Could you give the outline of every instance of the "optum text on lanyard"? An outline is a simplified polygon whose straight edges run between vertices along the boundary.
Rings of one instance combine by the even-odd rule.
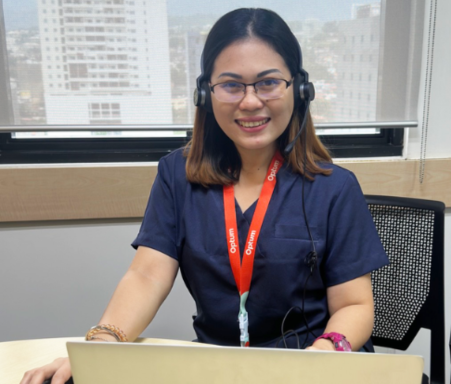
[[[268,169],[260,196],[252,219],[247,238],[243,255],[242,262],[240,262],[240,250],[239,246],[235,204],[234,189],[233,185],[223,186],[223,193],[225,217],[226,235],[230,262],[235,281],[240,295],[240,305],[238,317],[240,332],[240,343],[242,347],[249,347],[249,336],[248,327],[249,325],[248,314],[245,307],[249,292],[252,277],[254,260],[256,246],[264,218],[272,195],[276,184],[276,176],[284,161],[280,153],[276,152]]]

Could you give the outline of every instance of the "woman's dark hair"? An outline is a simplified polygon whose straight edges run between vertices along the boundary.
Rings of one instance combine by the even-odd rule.
[[[242,8],[230,12],[220,18],[215,24],[208,35],[203,52],[203,80],[209,81],[212,73],[215,61],[219,54],[227,47],[236,41],[245,40],[254,37],[259,39],[270,45],[284,60],[293,77],[302,66],[300,54],[299,43],[284,20],[273,11],[262,9]]]
[[[223,50],[235,42],[255,38],[263,41],[273,48],[284,60],[293,78],[297,75],[302,65],[301,51],[297,40],[284,20],[274,12],[264,9],[242,8],[230,12],[220,18],[215,24],[208,35],[203,52],[202,72],[201,82],[210,80],[216,59]],[[241,159],[233,141],[226,136],[218,124],[213,113],[209,113],[203,107],[197,107],[196,112],[192,139],[185,148],[185,154],[187,158],[186,172],[188,181],[204,185],[219,184],[226,185],[238,181],[241,167]],[[330,170],[323,169],[318,166],[317,162],[331,162],[331,157],[316,135],[311,118],[309,113],[305,129],[308,139],[306,147],[307,155],[306,168],[307,172],[306,176],[312,179],[311,175],[320,173],[329,174]],[[284,148],[295,136],[299,130],[305,111],[305,103],[296,102],[297,98],[295,95],[295,107],[291,120],[286,130],[278,139],[279,150],[283,153]],[[303,151],[305,136],[303,134],[286,160],[296,172],[303,173],[304,153]]]

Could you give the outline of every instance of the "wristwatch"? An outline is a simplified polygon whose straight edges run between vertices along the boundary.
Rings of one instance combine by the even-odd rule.
[[[315,341],[321,339],[328,339],[332,341],[334,345],[334,347],[336,351],[340,351],[351,352],[352,350],[351,344],[347,341],[346,337],[342,334],[334,332],[329,332],[331,333],[325,333],[318,337]]]

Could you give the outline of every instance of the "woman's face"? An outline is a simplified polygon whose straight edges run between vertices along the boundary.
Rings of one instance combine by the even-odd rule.
[[[274,151],[276,147],[276,140],[285,130],[292,116],[294,105],[294,100],[292,86],[284,90],[281,98],[268,100],[261,99],[255,92],[252,86],[248,86],[244,97],[239,101],[231,103],[219,101],[212,94],[212,104],[215,117],[219,125],[227,136],[234,142],[239,152],[250,150],[263,150]],[[235,81],[247,84],[266,79],[282,79],[290,81],[292,77],[282,57],[266,43],[258,39],[252,38],[247,40],[236,42],[224,49],[218,56],[215,62],[210,82],[210,86],[227,81]]]

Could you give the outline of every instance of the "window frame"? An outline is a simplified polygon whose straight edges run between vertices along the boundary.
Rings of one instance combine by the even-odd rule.
[[[186,144],[190,136],[191,131],[187,130],[187,137],[125,138],[83,138],[61,139],[38,138],[32,139],[18,139],[12,137],[13,127],[9,131],[2,128],[13,126],[14,120],[9,76],[3,1],[0,0],[0,41],[2,42],[0,50],[0,100],[7,100],[7,103],[0,103],[0,164],[65,163],[133,162],[158,161],[161,157]],[[376,134],[355,134],[321,135],[320,138],[335,158],[398,157],[403,156],[404,130],[399,126],[383,128]],[[392,9],[399,14],[400,8],[393,1],[381,0],[382,6],[386,7],[385,14],[386,19],[397,16],[387,13]],[[410,8],[416,18],[421,17],[422,13],[417,10],[423,5],[424,0],[415,0]],[[186,130],[186,126],[172,125],[173,131]],[[415,42],[421,40],[423,30],[416,32]],[[409,39],[409,32],[403,35],[397,34],[397,39]],[[386,53],[384,48],[384,61],[393,59]],[[421,55],[421,44],[419,48],[412,54]],[[381,108],[390,108],[383,99]],[[382,83],[380,93],[384,93],[386,85]],[[404,67],[406,58],[398,64]],[[417,60],[415,66],[421,66],[421,60]],[[388,53],[397,54],[391,48]],[[411,99],[409,107],[413,105],[415,101]],[[321,124],[321,128],[327,128],[327,124]],[[118,130],[116,125],[113,129]]]
[[[12,133],[0,133],[0,164],[64,163],[134,162],[158,161],[161,157],[187,144],[191,136],[191,130],[187,130],[187,137],[121,138],[76,138],[70,139],[44,138],[20,139],[12,138]],[[363,134],[341,135],[320,135],[319,137],[329,150],[334,158],[373,157],[402,156],[404,130],[399,128],[390,128],[386,129],[380,129],[380,133],[368,135]],[[174,126],[174,130],[186,130],[186,127]]]

